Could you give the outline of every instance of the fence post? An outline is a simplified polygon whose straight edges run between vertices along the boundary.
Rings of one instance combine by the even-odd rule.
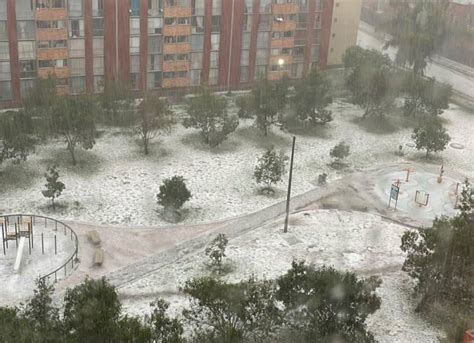
[[[54,236],[54,240],[55,252],[55,256],[57,253],[57,239],[55,234]]]
[[[42,255],[44,255],[44,237],[42,232],[41,235],[41,239],[42,251]]]

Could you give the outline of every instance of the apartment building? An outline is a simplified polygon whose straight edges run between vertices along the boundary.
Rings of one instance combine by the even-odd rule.
[[[260,77],[276,80],[286,74],[292,78],[300,78],[314,66],[326,68],[330,46],[333,52],[330,59],[338,64],[338,56],[347,46],[355,44],[357,28],[340,43],[331,41],[331,27],[336,20],[332,14],[349,5],[351,10],[344,12],[344,22],[352,15],[358,21],[361,4],[354,6],[351,0],[85,0],[0,0],[0,107],[8,107],[19,103],[36,78],[51,75],[56,79],[58,94],[101,93],[106,82],[116,80],[128,83],[134,91],[153,91],[184,90],[204,84],[221,89],[247,88]],[[347,33],[341,32],[336,35],[342,37]]]

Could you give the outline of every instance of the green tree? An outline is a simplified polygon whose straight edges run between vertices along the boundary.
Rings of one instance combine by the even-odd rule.
[[[86,95],[74,97],[62,97],[53,108],[50,118],[50,126],[53,132],[64,137],[66,141],[68,150],[71,156],[73,165],[77,164],[75,152],[78,145],[85,150],[91,150],[95,144],[95,136],[96,132],[95,119],[96,108],[95,103],[91,97]]]
[[[55,104],[59,97],[57,94],[56,85],[56,81],[53,77],[49,76],[48,78],[40,78],[36,79],[32,87],[27,90],[23,98],[23,105],[26,113],[27,113],[31,116],[42,116],[46,115]]]
[[[118,320],[117,327],[117,331],[116,335],[117,339],[117,342],[152,342],[152,333],[151,329],[148,325],[143,323],[139,317],[125,315]]]
[[[64,302],[63,320],[70,342],[114,342],[118,341],[119,323],[121,312],[121,304],[116,291],[114,287],[110,285],[108,281],[104,278],[96,280],[87,279],[79,285],[66,291]]]
[[[362,107],[364,110],[363,118],[372,115],[382,116],[384,110],[388,109],[393,103],[397,92],[396,87],[391,84],[394,74],[391,63],[390,58],[376,50],[369,50],[361,48],[356,45],[347,49],[343,56],[343,60],[346,73],[346,86],[351,93],[351,98],[353,103]]]
[[[128,126],[133,124],[136,120],[135,116],[136,112],[135,103],[135,99],[128,85],[120,81],[108,81],[104,86],[104,90],[99,98],[99,103],[103,119],[105,123],[117,126]]]
[[[473,325],[472,318],[474,318],[474,267],[474,218],[473,214],[474,204],[474,192],[469,182],[465,181],[461,195],[460,213],[451,218],[443,217],[434,219],[432,228],[419,230],[410,230],[405,232],[401,240],[401,250],[407,254],[402,269],[416,280],[415,293],[422,297],[417,309],[441,321],[452,335],[462,334],[469,319]],[[451,330],[455,327],[461,326],[461,330]]]
[[[58,342],[63,335],[62,323],[59,314],[59,309],[53,306],[52,301],[52,296],[54,291],[54,287],[47,284],[46,279],[38,279],[36,282],[36,288],[34,291],[34,295],[27,303],[21,314],[30,324],[34,332],[34,337],[31,342],[36,342],[40,343],[47,342]]]
[[[288,159],[288,158],[282,151],[278,152],[272,147],[265,152],[262,156],[258,158],[257,164],[255,168],[254,175],[255,180],[258,184],[262,183],[266,186],[262,189],[268,193],[273,192],[272,185],[282,181],[282,178],[285,173],[285,165]]]
[[[428,158],[430,152],[435,152],[444,150],[451,139],[446,130],[442,125],[440,121],[435,118],[425,120],[421,126],[417,128],[415,128],[412,134],[412,138],[415,142],[417,150],[426,149],[426,158]]]
[[[11,111],[0,115],[0,164],[5,160],[11,159],[15,164],[26,160],[28,156],[34,151],[36,140],[34,136],[31,115],[24,111],[15,112]]]
[[[195,341],[222,343],[257,341],[261,341],[272,337],[275,341],[274,333],[282,325],[283,313],[278,307],[275,296],[276,290],[274,282],[266,280],[260,281],[253,278],[236,284],[228,283],[208,277],[188,280],[181,291],[192,297],[191,307],[183,311],[183,315],[190,323],[195,325],[195,335],[199,338]]]
[[[416,75],[423,75],[425,69],[427,64],[426,60],[435,53],[443,41],[445,36],[446,26],[447,0],[419,0],[415,2],[408,0],[390,1],[395,13],[389,30],[393,38],[387,42],[385,47],[394,46],[398,48],[396,56],[396,63],[403,66],[408,65]]]
[[[4,342],[27,343],[34,342],[34,330],[32,326],[29,321],[21,316],[21,312],[18,308],[6,307],[0,307],[0,342]]]
[[[182,336],[184,331],[181,321],[175,318],[170,318],[166,313],[169,307],[169,303],[161,299],[158,299],[150,304],[152,308],[152,312],[151,315],[146,317],[146,320],[152,332],[151,336],[156,342],[167,343],[180,343],[185,341]]]
[[[160,189],[159,193],[157,194],[158,204],[164,207],[164,213],[165,219],[174,222],[178,222],[181,218],[181,214],[179,210],[183,205],[187,201],[192,197],[191,193],[186,186],[184,178],[176,175],[171,178],[164,179],[162,184],[159,189]]]
[[[253,100],[252,101],[254,107],[253,109],[256,116],[255,123],[257,128],[263,132],[266,137],[269,130],[272,125],[276,123],[277,119],[277,115],[279,110],[279,104],[276,100],[276,93],[274,90],[274,86],[267,79],[263,79],[258,82],[258,84],[253,88],[252,93]]]
[[[332,103],[332,98],[330,94],[331,88],[331,83],[326,74],[318,71],[316,69],[312,69],[310,73],[303,79],[297,82],[295,86],[295,95],[293,99],[293,105],[296,116],[300,120],[306,122],[313,126],[318,125],[323,125],[331,121],[332,121],[332,112],[326,109],[327,106]]]
[[[192,127],[200,130],[205,143],[212,147],[216,146],[226,139],[229,134],[235,131],[239,124],[238,117],[228,114],[227,109],[227,102],[225,98],[219,97],[211,93],[209,89],[202,88],[197,95],[190,99],[188,105],[188,117],[183,121],[183,125],[187,128]]]
[[[65,184],[59,180],[59,171],[56,166],[52,166],[54,167],[50,167],[44,175],[47,183],[45,185],[46,189],[42,191],[43,196],[47,198],[51,198],[53,210],[55,207],[55,199],[60,196],[62,192],[65,188]]]
[[[380,307],[381,300],[374,292],[381,282],[378,278],[360,279],[353,273],[343,273],[327,267],[316,269],[301,262],[294,262],[291,269],[277,280],[278,288],[277,297],[286,307],[286,320],[291,332],[293,340],[299,342],[327,342],[331,341],[356,342],[375,342],[373,335],[368,331],[365,322],[367,316],[373,313]]]
[[[330,156],[340,161],[349,156],[350,154],[350,146],[344,143],[344,141],[341,141],[330,150]]]
[[[171,131],[172,127],[176,122],[173,116],[173,112],[169,109],[168,102],[157,97],[147,96],[143,100],[138,109],[138,119],[139,121],[135,128],[135,132],[139,137],[143,145],[145,155],[149,155],[149,144],[152,139],[156,137],[159,133],[164,131],[169,132]]]
[[[222,262],[224,257],[226,257],[225,250],[228,244],[228,240],[225,234],[218,234],[211,242],[209,246],[205,250],[205,254],[210,258],[211,262],[211,267],[215,268],[218,272],[222,272],[223,268],[223,264]]]
[[[452,93],[452,87],[446,83],[438,84],[434,78],[424,78],[418,75],[407,73],[404,78],[402,87],[406,95],[404,105],[404,111],[405,115],[410,115],[423,114],[436,116],[442,114],[444,109],[449,108],[449,103]]]

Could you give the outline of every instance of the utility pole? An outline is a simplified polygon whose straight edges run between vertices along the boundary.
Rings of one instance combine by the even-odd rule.
[[[293,135],[292,150],[290,165],[289,179],[287,197],[286,210],[286,214],[284,228],[284,232],[285,234],[288,230],[289,213],[290,207],[291,188],[292,180],[292,175],[293,167],[294,155],[295,143],[296,137],[294,136]]]

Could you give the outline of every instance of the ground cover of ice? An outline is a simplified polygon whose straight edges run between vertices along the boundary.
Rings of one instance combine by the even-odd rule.
[[[17,255],[17,249],[15,241],[9,241],[9,246],[6,250],[6,256],[0,251],[0,281],[1,289],[0,306],[10,305],[13,306],[18,305],[19,302],[32,295],[35,288],[35,282],[38,277],[48,274],[63,265],[73,254],[75,250],[75,245],[68,230],[64,231],[62,225],[56,226],[54,222],[48,220],[46,223],[42,220],[38,220],[33,227],[34,233],[32,238],[33,242],[33,247],[30,255],[28,239],[22,252],[22,260],[19,271],[15,273],[14,266]],[[58,280],[64,278],[64,269],[57,276]],[[14,232],[14,219],[9,228],[9,232]],[[55,254],[54,241],[54,236],[56,236],[57,246],[57,254]],[[41,239],[42,234],[44,245],[44,255],[42,250]],[[73,268],[69,264],[67,268]],[[52,282],[55,276],[52,276]]]
[[[184,176],[193,197],[185,206],[185,223],[209,222],[255,211],[284,199],[287,185],[286,180],[278,185],[274,196],[262,195],[252,176],[257,158],[268,147],[272,145],[289,153],[291,146],[291,133],[274,128],[268,137],[264,137],[253,125],[253,119],[242,120],[238,129],[221,145],[213,150],[202,144],[198,132],[178,125],[173,133],[163,136],[153,144],[151,156],[144,156],[135,137],[123,130],[104,128],[93,150],[79,153],[79,166],[71,166],[65,143],[59,139],[37,147],[37,155],[32,155],[25,164],[18,165],[4,164],[0,170],[0,213],[30,213],[45,214],[61,219],[96,223],[153,226],[166,224],[159,214],[155,196],[163,179],[177,174]],[[404,160],[423,162],[423,153],[415,150],[410,143],[412,128],[402,128],[390,134],[373,133],[363,129],[358,121],[363,111],[339,98],[330,107],[334,114],[334,120],[325,127],[297,135],[292,195],[300,194],[316,186],[318,175],[324,172],[329,174],[329,181],[344,176],[350,171],[378,167]],[[448,148],[428,163],[444,164],[446,171],[454,170],[465,176],[474,177],[474,136],[469,128],[474,127],[474,116],[456,105],[452,105],[443,115],[450,135],[455,143],[463,144],[463,149]],[[41,193],[45,183],[43,175],[47,167],[57,163],[66,188],[58,203],[64,206],[53,213]],[[347,167],[342,170],[332,169],[329,165],[331,161],[329,150],[342,139],[351,146],[352,153],[347,160]],[[405,157],[399,157],[395,153],[399,145],[404,145]]]
[[[368,319],[368,326],[379,342],[428,342],[437,341],[442,334],[419,317],[414,312],[415,302],[412,298],[413,282],[401,269],[405,256],[400,249],[400,238],[406,227],[387,221],[376,215],[357,212],[349,212],[333,210],[319,210],[300,213],[292,216],[288,233],[283,233],[283,220],[278,220],[230,240],[227,250],[227,260],[234,270],[229,274],[222,277],[225,281],[236,282],[254,275],[259,278],[273,279],[285,273],[290,267],[292,260],[303,260],[316,266],[329,265],[339,270],[353,271],[363,278],[378,274],[382,280],[382,286],[376,291],[382,297],[382,307]],[[188,301],[178,290],[188,278],[207,275],[210,273],[205,264],[209,261],[202,250],[195,253],[184,256],[172,265],[164,266],[154,273],[120,288],[119,292],[127,312],[138,314],[149,313],[149,303],[157,297],[162,297],[171,302],[171,312],[178,315]]]

